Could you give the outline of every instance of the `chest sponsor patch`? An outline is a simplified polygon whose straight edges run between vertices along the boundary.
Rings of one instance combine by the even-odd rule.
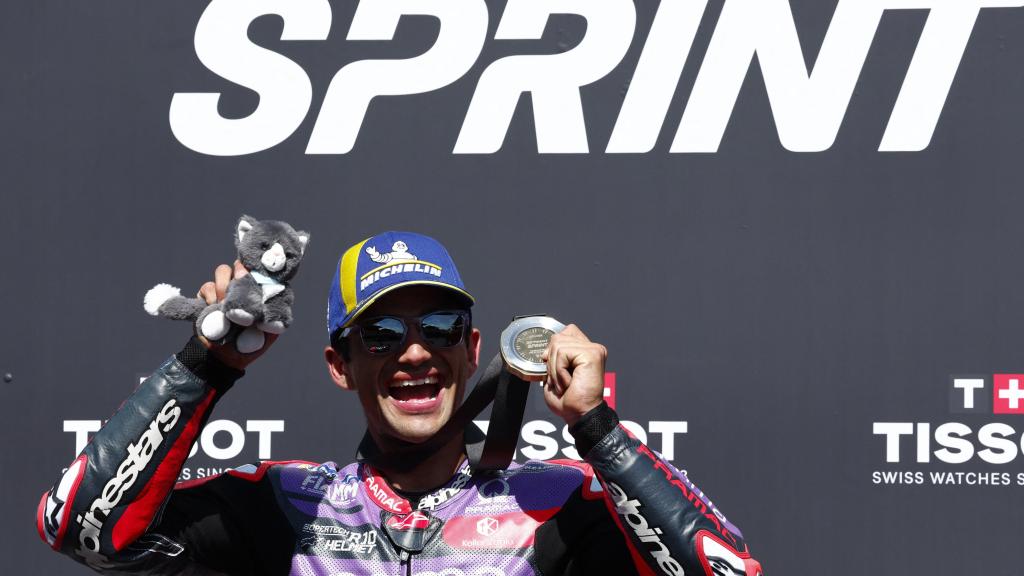
[[[454,548],[469,549],[507,549],[526,548],[533,545],[535,532],[538,526],[555,515],[559,508],[546,510],[534,511],[521,511],[492,515],[456,517],[448,521],[443,527],[442,536],[445,542]]]

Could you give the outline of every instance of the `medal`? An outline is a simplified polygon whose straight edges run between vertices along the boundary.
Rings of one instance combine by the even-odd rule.
[[[566,327],[552,317],[536,315],[517,317],[502,333],[500,339],[500,353],[508,371],[522,380],[531,381],[543,381],[547,374],[547,364],[541,360],[542,353],[546,350],[552,336]]]

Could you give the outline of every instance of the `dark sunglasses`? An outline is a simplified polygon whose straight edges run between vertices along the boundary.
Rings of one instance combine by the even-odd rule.
[[[422,340],[433,348],[450,348],[462,342],[469,323],[469,314],[465,311],[435,311],[419,317],[407,318],[391,316],[383,316],[371,318],[343,330],[341,336],[346,337],[354,331],[358,331],[363,344],[368,352],[375,355],[385,355],[401,349],[409,330],[407,322],[418,325]]]

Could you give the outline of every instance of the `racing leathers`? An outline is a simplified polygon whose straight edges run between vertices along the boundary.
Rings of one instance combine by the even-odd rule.
[[[216,402],[242,373],[218,363],[195,339],[141,384],[40,501],[37,516],[38,533],[49,546],[102,573],[183,574],[407,575],[494,576],[573,574],[762,575],[739,532],[685,476],[619,426],[615,412],[604,404],[585,415],[571,430],[584,461],[529,461],[498,472],[473,472],[466,463],[442,488],[408,498],[395,491],[368,461],[339,467],[333,463],[265,462],[241,467],[213,477],[175,483],[185,460]]]

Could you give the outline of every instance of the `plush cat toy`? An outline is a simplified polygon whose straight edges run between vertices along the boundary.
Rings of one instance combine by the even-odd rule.
[[[237,224],[235,241],[239,259],[250,274],[231,280],[224,301],[209,305],[201,298],[184,298],[179,289],[168,284],[159,284],[147,292],[144,298],[144,308],[149,314],[173,319],[194,321],[198,333],[211,341],[220,341],[230,335],[232,323],[245,327],[236,337],[235,346],[241,353],[250,353],[262,348],[265,341],[264,333],[282,334],[292,322],[293,291],[286,285],[296,274],[309,238],[306,232],[296,232],[288,223],[277,221],[261,221],[243,215]]]

